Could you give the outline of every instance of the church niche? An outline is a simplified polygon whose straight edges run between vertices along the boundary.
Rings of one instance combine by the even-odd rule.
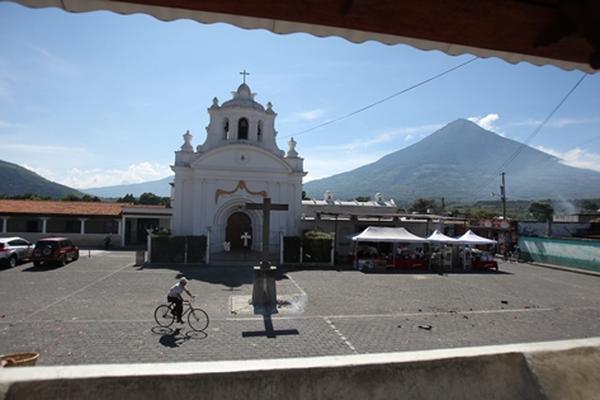
[[[225,118],[223,126],[223,134],[222,138],[223,140],[227,140],[228,139],[229,129],[229,120],[226,118]]]
[[[248,126],[249,128],[248,120],[245,118],[241,118],[238,122],[238,140],[248,140]]]
[[[262,131],[263,129],[263,125],[262,121],[258,121],[257,128],[257,140],[258,142],[262,142],[263,140],[263,135]]]

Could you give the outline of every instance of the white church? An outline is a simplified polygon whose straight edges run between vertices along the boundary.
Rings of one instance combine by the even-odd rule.
[[[276,141],[275,113],[270,102],[264,106],[255,100],[256,94],[243,82],[233,94],[233,98],[220,104],[216,96],[208,111],[210,118],[205,142],[194,149],[191,134],[187,132],[180,150],[175,152],[175,162],[172,168],[175,174],[173,187],[171,229],[173,235],[205,235],[209,237],[211,253],[222,251],[224,243],[228,241],[231,250],[249,249],[259,251],[262,245],[262,211],[245,209],[246,203],[262,203],[265,198],[270,198],[272,203],[287,204],[288,211],[270,213],[270,248],[277,252],[281,235],[290,236],[299,234],[302,209],[302,180],[306,173],[303,169],[303,160],[296,151],[294,139],[289,140],[289,149],[285,152],[278,148]]]
[[[268,197],[273,204],[286,204],[288,210],[270,212],[269,253],[279,253],[283,236],[299,236],[306,230],[318,229],[335,235],[334,250],[342,255],[351,253],[351,236],[370,226],[403,226],[421,236],[436,227],[427,220],[434,216],[417,217],[398,213],[394,199],[385,199],[381,193],[375,193],[369,201],[337,200],[331,191],[325,192],[322,199],[302,200],[304,170],[303,161],[295,149],[296,143],[293,138],[288,141],[288,149],[284,152],[277,145],[275,123],[276,114],[270,101],[264,106],[255,100],[256,95],[243,80],[231,99],[222,103],[215,97],[208,111],[210,119],[204,143],[194,148],[189,130],[183,135],[184,143],[175,154],[175,162],[171,169],[175,172],[171,198],[172,215],[170,223],[172,235],[207,235],[210,254],[240,250],[260,251],[262,247],[263,211],[245,208],[248,203],[260,204]]]

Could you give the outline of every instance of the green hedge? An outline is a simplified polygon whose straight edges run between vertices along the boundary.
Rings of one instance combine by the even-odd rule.
[[[297,236],[285,236],[284,239],[284,262],[289,263],[296,263],[300,261],[300,250],[302,243],[302,239]]]
[[[187,263],[194,263],[202,262],[205,260],[207,236],[174,236],[152,235],[152,241],[151,262],[157,262],[162,263],[166,262],[177,263],[183,263],[186,261],[185,252],[187,243]]]
[[[303,237],[303,262],[309,263],[312,262],[331,262],[331,250],[334,243],[330,234],[320,231],[306,231]]]

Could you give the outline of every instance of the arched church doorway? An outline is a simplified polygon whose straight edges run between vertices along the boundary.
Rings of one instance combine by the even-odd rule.
[[[252,241],[252,224],[249,216],[242,212],[235,212],[228,218],[226,228],[226,241],[231,242],[231,250],[240,250],[245,249],[250,250]],[[246,235],[247,239],[246,241],[241,237]]]

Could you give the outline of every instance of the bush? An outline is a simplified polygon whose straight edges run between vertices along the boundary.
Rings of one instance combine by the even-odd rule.
[[[308,231],[304,233],[303,242],[303,262],[330,262],[331,256],[331,251],[333,244],[332,238],[330,234],[320,231]]]
[[[285,236],[284,239],[284,262],[289,263],[295,263],[300,261],[300,250],[302,242],[301,238],[297,236]]]
[[[152,243],[151,262],[172,263],[183,263],[186,261],[185,252],[187,243],[187,263],[194,263],[203,262],[206,251],[206,236],[174,236],[152,235]]]

